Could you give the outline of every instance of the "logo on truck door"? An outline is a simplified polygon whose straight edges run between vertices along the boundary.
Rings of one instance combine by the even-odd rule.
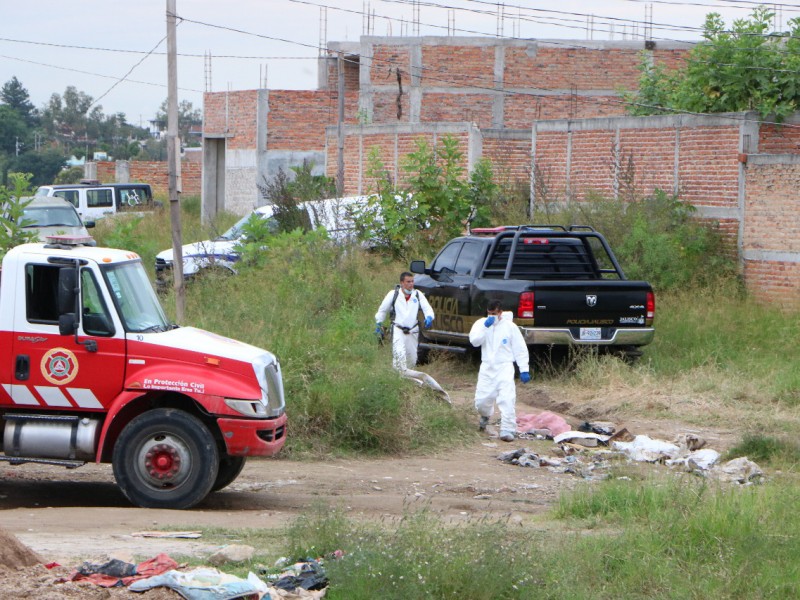
[[[46,352],[42,358],[40,366],[43,377],[49,382],[56,385],[64,385],[69,383],[74,380],[78,373],[78,362],[74,353],[64,348],[55,348]]]

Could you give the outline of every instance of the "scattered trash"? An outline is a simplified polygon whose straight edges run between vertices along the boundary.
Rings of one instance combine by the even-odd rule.
[[[632,460],[642,462],[662,462],[669,459],[674,459],[679,456],[680,450],[677,445],[659,440],[655,440],[645,435],[637,435],[632,442],[626,442],[618,441],[612,442],[612,447],[623,452]]]
[[[563,442],[571,442],[582,446],[591,447],[596,447],[599,441],[601,443],[606,444],[610,438],[610,435],[601,435],[593,432],[575,431],[571,430],[558,435],[553,438],[555,443],[559,444]]]
[[[570,473],[586,479],[604,479],[608,477],[604,470],[610,468],[614,460],[626,459],[639,462],[660,463],[673,467],[681,467],[688,472],[707,477],[714,476],[722,480],[746,485],[763,481],[764,475],[758,465],[745,458],[737,459],[719,467],[720,452],[706,447],[706,440],[692,433],[681,434],[672,442],[654,439],[644,435],[632,435],[625,426],[619,429],[614,423],[603,421],[585,422],[577,430],[567,429],[550,437],[557,446],[553,451],[554,456],[543,456],[523,447],[499,454],[496,459],[516,466],[544,468],[556,473]],[[552,412],[538,415],[522,415],[518,420],[519,437],[525,439],[542,439],[542,430],[535,428],[545,420],[552,426],[556,421],[551,420]]]
[[[164,553],[160,553],[154,558],[136,565],[115,559],[99,564],[85,562],[68,576],[57,581],[60,583],[85,580],[102,587],[126,586],[138,580],[149,578],[177,568],[178,563]]]
[[[427,386],[438,392],[447,403],[452,405],[452,402],[448,394],[433,377],[424,372],[410,369],[406,369],[401,372],[401,375],[415,382],[421,386]]]
[[[202,533],[199,531],[177,531],[173,532],[155,531],[143,531],[130,534],[134,537],[157,538],[181,538],[194,539],[202,537]]]
[[[607,436],[613,435],[616,431],[616,427],[613,423],[601,421],[591,422],[586,421],[579,426],[578,431],[585,432],[589,432]]]
[[[727,462],[720,467],[717,473],[719,480],[746,485],[763,482],[764,474],[760,467],[754,462],[745,457],[740,457]]]

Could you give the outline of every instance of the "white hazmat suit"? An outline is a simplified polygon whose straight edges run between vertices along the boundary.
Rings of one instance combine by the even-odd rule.
[[[477,320],[472,327],[469,336],[472,345],[481,348],[481,363],[475,395],[475,407],[481,417],[492,418],[495,401],[501,416],[501,436],[507,434],[514,435],[517,429],[515,408],[516,394],[513,362],[517,363],[521,373],[529,373],[529,355],[527,346],[518,327],[513,321],[513,314],[509,312],[502,312],[490,327],[485,327],[486,317]]]
[[[418,322],[418,314],[421,309],[424,317],[434,319],[434,312],[423,293],[418,290],[414,289],[408,295],[402,287],[397,293],[394,303],[395,315],[392,324],[392,340],[393,362],[394,368],[401,372],[416,366],[419,331]],[[386,295],[375,316],[376,323],[382,323],[391,310],[392,301],[397,291],[393,290]]]

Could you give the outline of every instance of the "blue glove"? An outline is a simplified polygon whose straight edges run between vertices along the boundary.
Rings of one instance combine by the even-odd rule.
[[[382,332],[382,327],[381,323],[376,323],[375,333],[376,335],[380,335]]]
[[[427,330],[428,329],[431,327],[433,320],[433,318],[429,316],[425,317],[424,326]]]
[[[493,315],[488,317],[487,317],[484,323],[484,326],[488,328],[489,327],[490,327],[494,324],[495,320],[495,316]]]
[[[520,379],[523,384],[528,383],[530,382],[531,378],[530,373],[528,372],[521,372],[520,375]]]

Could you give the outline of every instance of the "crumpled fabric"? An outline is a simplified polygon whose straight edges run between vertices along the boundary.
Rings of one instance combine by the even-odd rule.
[[[270,577],[272,586],[283,590],[292,591],[297,589],[314,590],[320,590],[324,588],[328,585],[328,579],[324,569],[319,560],[310,560],[296,563],[278,575]]]
[[[517,432],[523,434],[535,429],[548,429],[554,437],[573,428],[560,416],[548,411],[537,414],[525,414],[517,416]]]
[[[134,582],[128,587],[133,592],[143,592],[158,587],[166,587],[174,591],[187,600],[227,600],[260,598],[269,591],[266,584],[250,572],[247,581],[211,568],[200,568],[186,572],[181,572],[174,570],[152,577]]]
[[[126,586],[135,581],[163,573],[178,566],[177,562],[163,552],[154,557],[137,565],[114,559],[102,564],[86,562],[64,578],[57,580],[58,582],[75,581],[81,580],[88,581],[102,587],[109,587]]]

